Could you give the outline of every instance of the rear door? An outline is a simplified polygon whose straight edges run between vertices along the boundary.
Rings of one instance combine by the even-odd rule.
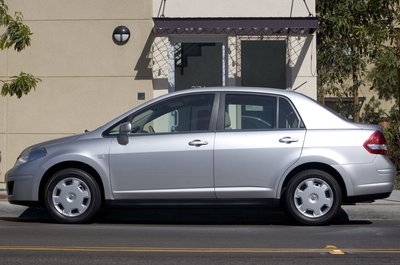
[[[244,94],[226,93],[220,108],[219,127],[216,135],[214,156],[215,188],[217,198],[275,198],[278,181],[285,171],[300,157],[306,131],[294,107],[288,99],[276,95],[254,94]]]

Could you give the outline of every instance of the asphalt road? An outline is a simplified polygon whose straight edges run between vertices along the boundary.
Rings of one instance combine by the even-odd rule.
[[[0,217],[0,264],[59,264],[173,264],[272,264],[276,265],[283,264],[400,264],[400,221],[387,219],[350,219],[344,211],[333,224],[328,226],[314,227],[299,226],[291,222],[284,213],[273,211],[261,211],[257,208],[205,209],[138,209],[116,210],[104,212],[92,224],[80,225],[64,225],[54,223],[44,210],[22,209],[22,213],[14,217],[11,212]]]

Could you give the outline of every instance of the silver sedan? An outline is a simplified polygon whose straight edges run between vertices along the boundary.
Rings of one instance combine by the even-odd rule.
[[[181,204],[272,203],[284,206],[293,218],[302,224],[317,225],[329,223],[338,212],[342,204],[373,200],[388,197],[394,186],[395,168],[386,156],[387,150],[384,136],[378,126],[358,124],[345,120],[304,95],[294,92],[276,89],[252,88],[210,88],[183,91],[169,94],[150,101],[126,113],[92,132],[39,144],[28,148],[22,152],[15,165],[6,175],[8,198],[11,203],[46,207],[56,220],[66,223],[83,223],[93,219],[100,207],[120,205]]]

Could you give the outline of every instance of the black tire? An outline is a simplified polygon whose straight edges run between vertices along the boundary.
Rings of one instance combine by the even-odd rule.
[[[284,196],[287,212],[299,223],[307,225],[321,225],[328,224],[336,215],[341,208],[342,194],[340,186],[335,178],[328,173],[320,170],[307,170],[297,173],[289,182]]]
[[[98,211],[101,205],[101,195],[99,187],[97,183],[91,175],[81,169],[68,168],[55,173],[48,182],[45,188],[45,205],[52,217],[62,223],[67,223],[71,224],[78,223],[85,223],[91,220]]]

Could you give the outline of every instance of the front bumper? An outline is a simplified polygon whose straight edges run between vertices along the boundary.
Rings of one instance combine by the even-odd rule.
[[[17,204],[21,205],[30,206],[39,204],[37,198],[34,197],[32,193],[33,176],[25,175],[27,176],[19,176],[15,178],[11,177],[7,177],[7,189],[8,201],[12,204]]]
[[[39,203],[38,193],[39,185],[39,178],[34,175],[24,170],[23,166],[19,166],[21,167],[16,167],[10,170],[6,173],[5,178],[7,189],[8,201],[13,204],[28,206],[38,205]]]

